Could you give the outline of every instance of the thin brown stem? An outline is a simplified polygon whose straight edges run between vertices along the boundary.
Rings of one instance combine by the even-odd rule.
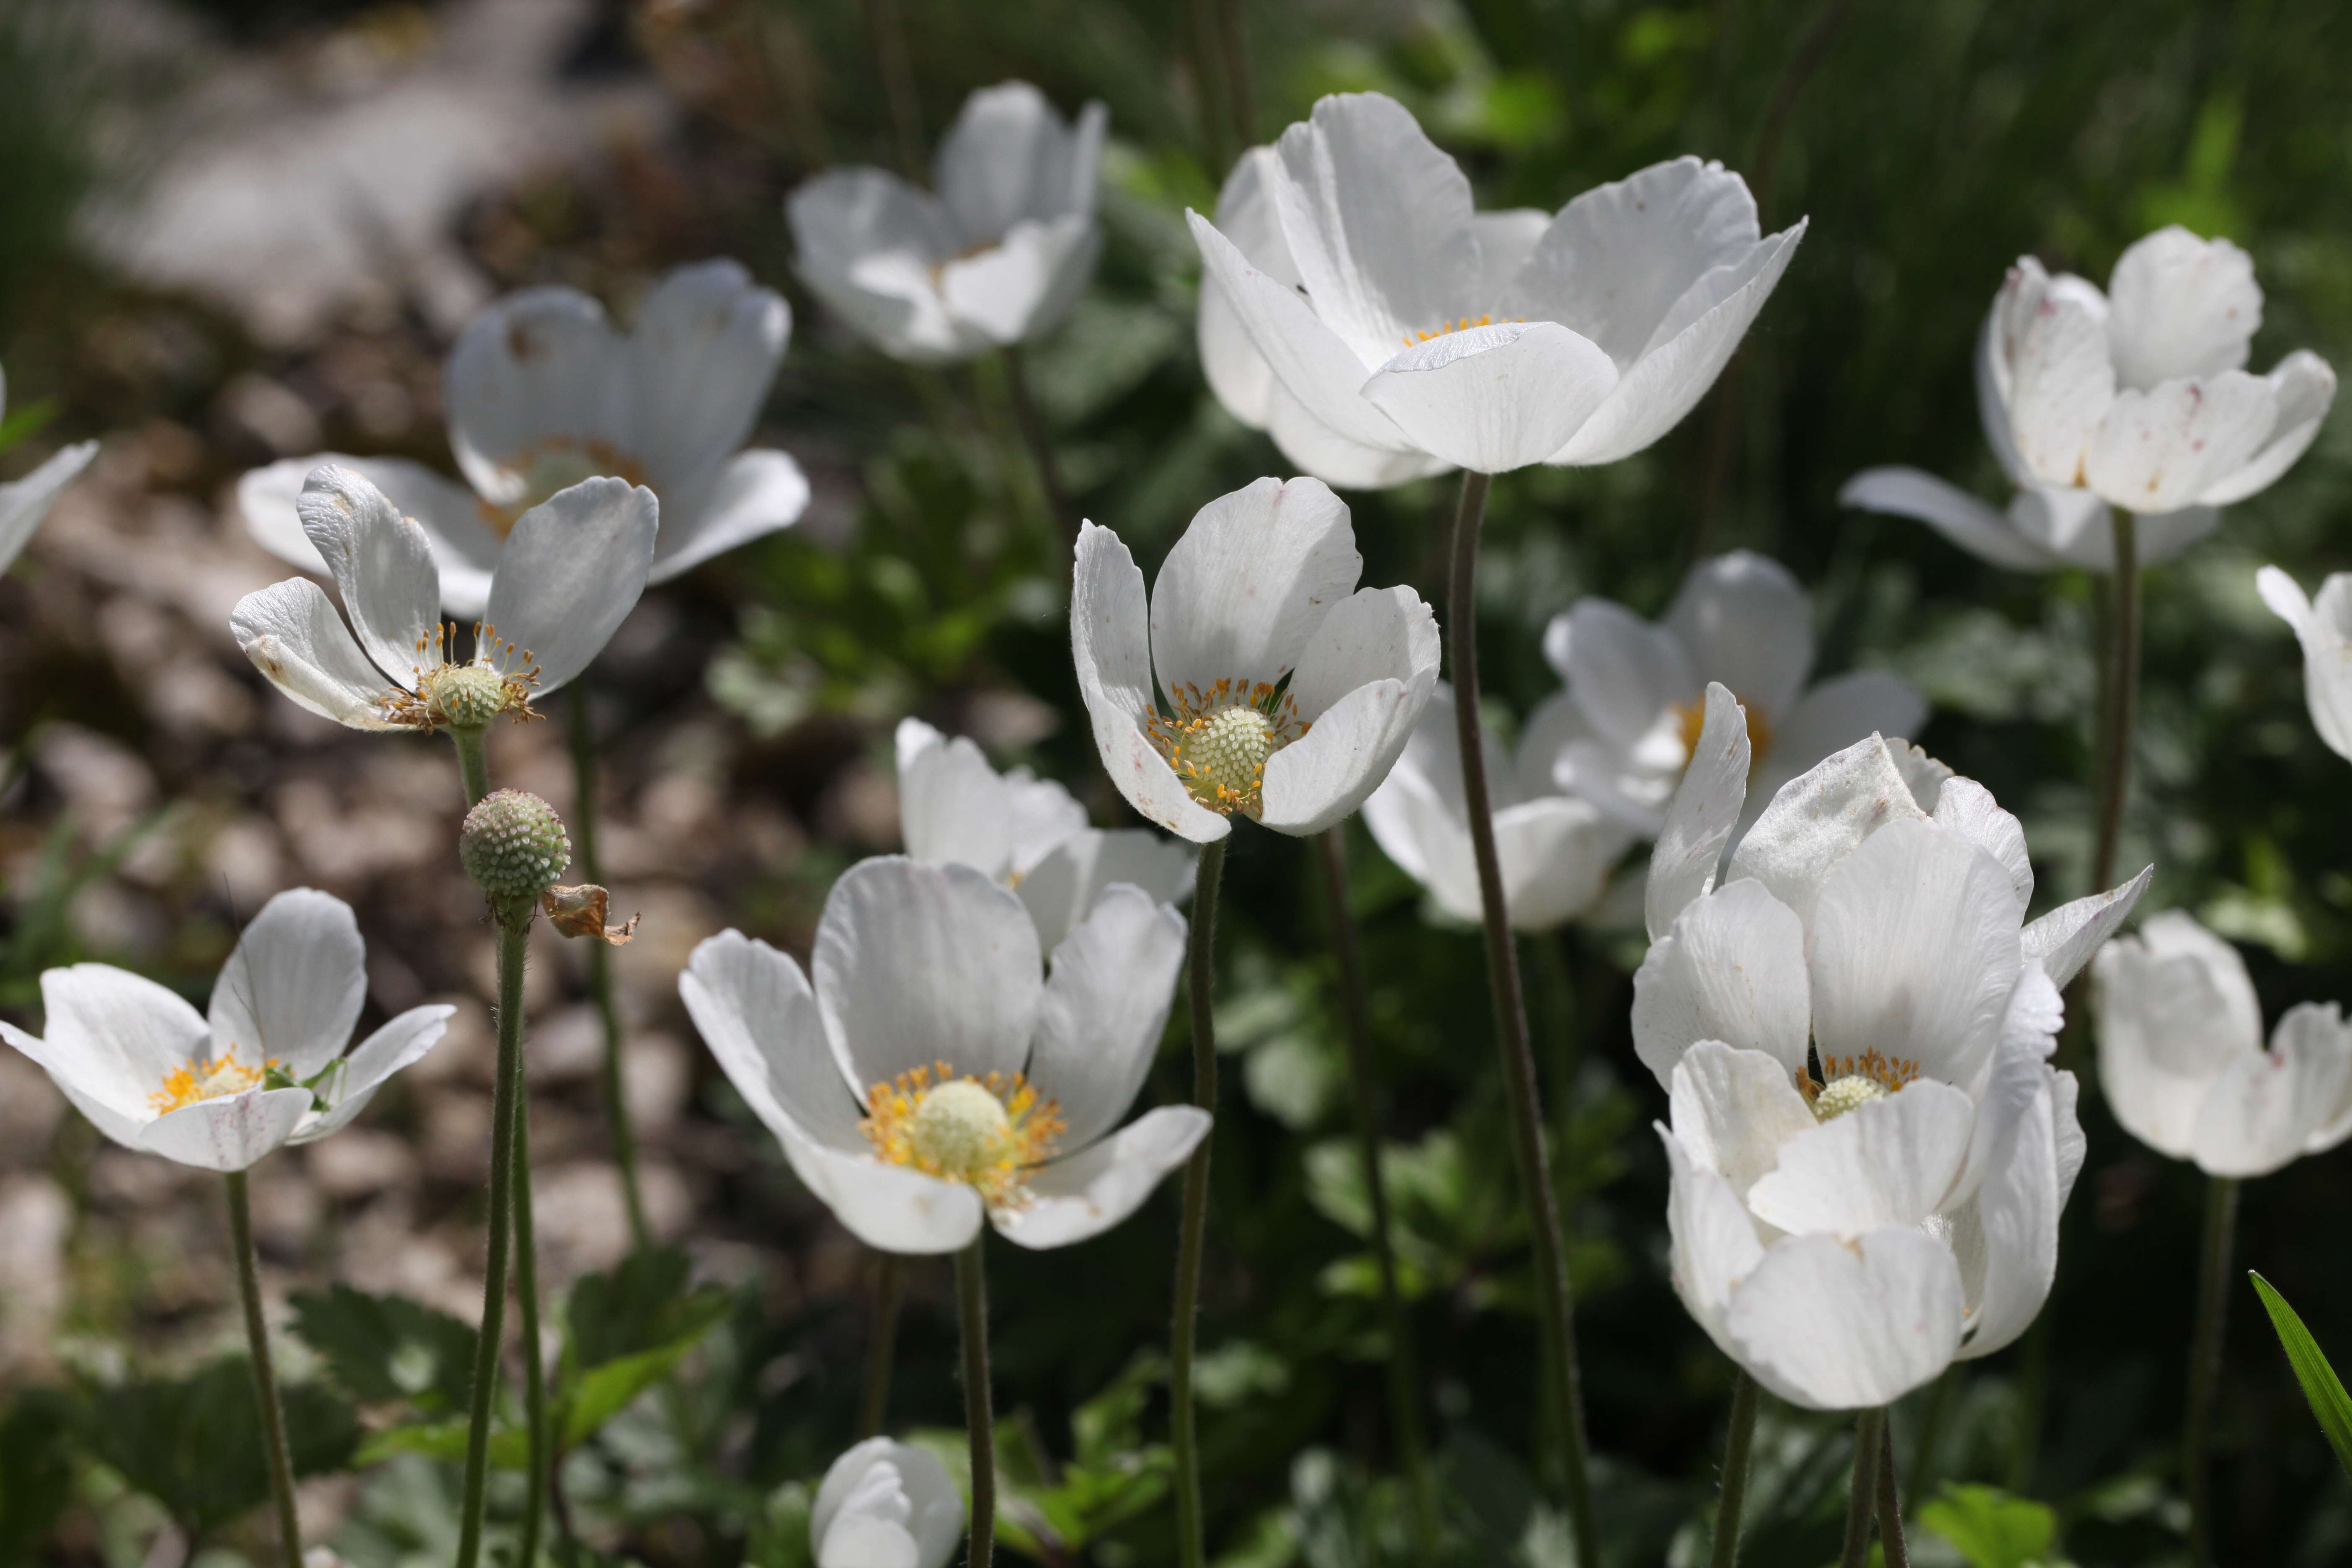
[[[1171,1438],[1179,1557],[1181,1568],[1202,1568],[1206,1558],[1193,1383],[1198,1311],[1209,1193],[1211,1139],[1203,1137],[1186,1164],[1177,1261],[1171,1361]],[[1187,980],[1194,1072],[1192,1103],[1214,1114],[1218,1079],[1213,1023],[1213,948],[1214,922],[1227,840],[1222,837],[1202,847],[1192,913]]]
[[[620,1184],[633,1247],[641,1250],[652,1243],[638,1171],[637,1143],[626,1100],[624,1064],[625,1033],[617,1005],[610,948],[603,942],[591,942],[586,955],[590,995],[598,1017],[601,1036],[600,1088],[605,1111],[608,1137]],[[583,678],[567,695],[564,705],[574,784],[573,812],[569,825],[575,858],[583,882],[603,885],[598,828],[599,770],[593,720]]]
[[[470,1391],[467,1442],[461,1488],[459,1540],[456,1568],[474,1568],[479,1558],[486,1503],[489,1446],[502,1343],[513,1214],[514,1145],[517,1124],[511,1107],[522,1088],[522,984],[531,906],[524,900],[520,908],[499,911],[498,936],[497,1068],[494,1083],[485,1291]]]
[[[879,1251],[875,1277],[871,1336],[858,1426],[860,1439],[879,1436],[884,1429],[895,1358],[898,1321],[904,1288],[904,1263],[897,1254]]]
[[[1710,1554],[1710,1568],[1736,1568],[1745,1496],[1750,1468],[1753,1435],[1758,1413],[1759,1384],[1743,1368],[1737,1373],[1728,1423],[1718,1502]]]
[[[2142,584],[2137,558],[2135,515],[2119,509],[2114,515],[2114,605],[2110,713],[2102,743],[2098,826],[2091,888],[2095,892],[2113,886],[2124,813],[2127,797],[2139,680],[2141,595]]]
[[[261,1298],[249,1201],[248,1172],[240,1170],[226,1173],[232,1247],[236,1258],[241,1300],[283,1561],[287,1568],[301,1568],[302,1550],[290,1452]]]
[[[2210,1458],[2214,1403],[2222,1362],[2231,1251],[2241,1184],[2233,1178],[2210,1177],[2194,1327],[2191,1340],[2182,1451],[2183,1486],[2189,1508],[2189,1568],[2209,1568],[2213,1562]]]
[[[526,1418],[528,1477],[516,1563],[525,1568],[535,1568],[555,1458],[551,1447],[543,1349],[541,1342],[530,1173],[529,1096],[526,1075],[522,1075],[514,1100],[514,1250],[519,1334],[523,1358]]]
[[[984,1256],[985,1226],[957,1257],[956,1268],[971,1489],[968,1563],[971,1568],[991,1568],[993,1554],[995,1511],[995,1468]]]
[[[1902,1521],[1902,1505],[1893,1446],[1891,1419],[1880,1425],[1880,1453],[1876,1479],[1878,1528],[1885,1558],[1885,1568],[1909,1568],[1906,1542]]]
[[[1856,1418],[1853,1469],[1840,1568],[1865,1568],[1877,1494],[1877,1472],[1884,1442],[1885,1409],[1874,1408],[1860,1412]]]

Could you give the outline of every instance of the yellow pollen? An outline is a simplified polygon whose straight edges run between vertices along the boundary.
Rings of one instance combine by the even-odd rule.
[[[1066,1125],[1054,1100],[1043,1100],[1020,1074],[956,1077],[948,1062],[918,1068],[870,1089],[861,1130],[881,1160],[974,1186],[992,1207],[1018,1207],[1029,1201],[1022,1173],[1046,1159]]]
[[[1744,709],[1751,752],[1750,769],[1761,762],[1772,745],[1774,735],[1770,725],[1756,704],[1745,703]],[[1704,699],[1694,702],[1675,704],[1673,710],[1678,720],[1680,735],[1686,757],[1696,753],[1705,718]]]
[[[504,539],[522,514],[562,490],[591,478],[615,476],[635,484],[645,482],[643,467],[606,442],[593,438],[554,437],[526,449],[506,467],[522,477],[522,494],[511,503],[500,504],[479,499],[477,505],[487,525]]]
[[[1148,737],[1198,803],[1228,816],[1237,810],[1255,820],[1260,815],[1265,768],[1274,753],[1306,734],[1311,722],[1298,719],[1294,700],[1265,681],[1253,684],[1221,679],[1206,690],[1186,682],[1169,689],[1177,713],[1172,719],[1155,714],[1146,720]]]
[[[1465,316],[1451,322],[1442,320],[1435,331],[1423,330],[1402,336],[1402,341],[1410,347],[1457,331],[1495,324],[1495,318],[1490,314],[1483,314],[1475,320]],[[1517,317],[1514,321],[1525,321]]]
[[[1823,1078],[1817,1081],[1806,1071],[1796,1073],[1796,1085],[1819,1121],[1825,1122],[1871,1101],[1897,1091],[1918,1076],[1918,1062],[1906,1058],[1891,1058],[1874,1048],[1856,1056],[1822,1058],[1821,1063]]]
[[[150,1096],[151,1106],[160,1115],[202,1101],[243,1092],[261,1083],[274,1060],[265,1062],[261,1068],[248,1068],[237,1062],[234,1046],[216,1059],[199,1058],[165,1075],[162,1089]]]

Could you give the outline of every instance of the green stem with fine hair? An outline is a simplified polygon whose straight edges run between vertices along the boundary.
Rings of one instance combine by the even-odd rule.
[[[1188,1161],[1185,1171],[1176,1274],[1171,1361],[1171,1433],[1179,1560],[1181,1568],[1203,1568],[1206,1557],[1193,1382],[1199,1297],[1209,1193],[1211,1139],[1204,1136]],[[1221,837],[1202,847],[1192,914],[1187,979],[1194,1073],[1192,1103],[1214,1114],[1218,1079],[1213,1011],[1214,921],[1227,839]]]
[[[1884,1447],[1885,1408],[1863,1410],[1856,1417],[1853,1470],[1840,1568],[1865,1568],[1877,1497],[1879,1463]]]
[[[515,1148],[518,1122],[512,1108],[522,1089],[522,983],[530,910],[527,901],[497,912],[498,947],[497,1066],[494,1088],[485,1293],[470,1394],[467,1442],[460,1499],[460,1535],[455,1568],[475,1568],[479,1559],[484,1520],[491,1419],[496,1397],[514,1206]]]
[[[2197,1302],[2189,1354],[2187,1405],[2182,1445],[2183,1489],[2189,1507],[2189,1568],[2209,1568],[2213,1561],[2209,1457],[2214,1400],[2221,1365],[2231,1260],[2241,1183],[2233,1178],[2212,1176],[2209,1181]]]
[[[489,791],[485,746],[485,731],[453,729],[448,731],[456,746],[466,802],[468,808],[479,803]]]
[[[2137,558],[2135,515],[2118,509],[2113,521],[2114,546],[2112,647],[2107,652],[2107,721],[2101,742],[2097,836],[2090,891],[2097,892],[2113,885],[2124,813],[2127,797],[2139,679],[2142,582]]]
[[[274,1505],[286,1568],[301,1568],[302,1550],[289,1449],[261,1298],[251,1217],[247,1171],[226,1173],[231,1233]]]
[[[1398,1455],[1408,1486],[1418,1547],[1424,1559],[1433,1561],[1444,1550],[1436,1499],[1428,1467],[1420,1405],[1420,1384],[1414,1343],[1399,1284],[1391,1215],[1380,1153],[1378,1100],[1364,973],[1349,894],[1345,827],[1341,823],[1317,836],[1316,843],[1337,966],[1340,1011],[1349,1048],[1350,1089],[1360,1163],[1370,1212],[1372,1238],[1386,1336],[1390,1401]]]
[[[610,947],[601,942],[591,942],[587,957],[589,987],[602,1033],[600,1085],[606,1112],[608,1133],[634,1247],[643,1249],[652,1242],[638,1175],[636,1141],[625,1095],[623,1062],[625,1037],[615,997]],[[565,702],[567,729],[574,781],[573,810],[569,826],[575,861],[583,883],[604,884],[598,845],[598,769],[593,721],[583,681],[574,685]]]
[[[1909,1568],[1906,1540],[1902,1521],[1903,1508],[1893,1446],[1891,1419],[1880,1423],[1880,1452],[1876,1480],[1877,1500],[1876,1514],[1885,1568]]]
[[[861,1440],[880,1435],[884,1429],[894,1366],[898,1321],[904,1285],[904,1267],[898,1255],[879,1251],[875,1280],[872,1327],[865,1384],[861,1401],[858,1434]]]
[[[1581,1405],[1580,1381],[1563,1236],[1545,1142],[1539,1085],[1530,1045],[1516,946],[1501,881],[1483,741],[1476,650],[1475,573],[1489,476],[1465,470],[1453,529],[1446,636],[1453,665],[1458,743],[1465,804],[1479,882],[1489,982],[1520,1184],[1529,1210],[1539,1309],[1556,1419],[1561,1435],[1570,1520],[1579,1563],[1600,1562],[1590,1484],[1589,1447]]]
[[[994,1540],[995,1489],[992,1398],[989,1356],[984,1251],[987,1228],[983,1226],[968,1247],[957,1255],[956,1274],[971,1485],[971,1499],[968,1561],[971,1568],[992,1568]]]
[[[530,1173],[528,1074],[519,1072],[518,1091],[514,1098],[514,1245],[520,1336],[524,1360],[528,1481],[516,1563],[521,1568],[534,1568],[551,1481],[551,1454],[545,1373],[541,1332]]]
[[[1733,1392],[1709,1563],[1711,1568],[1734,1568],[1738,1559],[1745,1495],[1749,1473],[1753,1436],[1758,1410],[1759,1384],[1744,1368],[1738,1372]]]

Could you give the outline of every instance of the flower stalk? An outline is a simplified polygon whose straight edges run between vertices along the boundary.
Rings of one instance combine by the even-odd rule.
[[[626,1100],[622,1061],[625,1037],[615,998],[611,956],[604,942],[592,943],[587,957],[589,988],[603,1036],[599,1086],[605,1104],[609,1140],[621,1186],[633,1247],[642,1249],[652,1244],[638,1174],[635,1135]],[[573,769],[574,796],[571,826],[574,854],[583,883],[603,885],[597,835],[599,772],[592,716],[584,686],[574,690],[565,705],[568,739]]]
[[[1885,1568],[1908,1568],[1907,1543],[1902,1521],[1902,1503],[1893,1445],[1891,1421],[1882,1421],[1880,1430],[1880,1453],[1877,1469],[1877,1521]]]
[[[1710,1568],[1733,1568],[1737,1562],[1759,1400],[1759,1384],[1743,1368],[1737,1372],[1728,1421],[1718,1500],[1709,1559]]]
[[[497,1389],[513,1217],[518,1121],[512,1109],[522,1088],[521,1028],[523,973],[530,907],[501,910],[498,917],[498,1040],[492,1116],[492,1140],[485,1295],[472,1381],[467,1442],[460,1499],[460,1536],[455,1568],[475,1568],[479,1559],[485,1506],[491,1417]]]
[[[535,1567],[551,1479],[551,1457],[537,1276],[531,1194],[528,1080],[519,1068],[513,1108],[515,1182],[513,1188],[515,1272],[520,1337],[523,1354],[528,1478],[516,1563]]]
[[[2191,1568],[2206,1568],[2213,1562],[2210,1475],[2210,1426],[2222,1357],[2230,1268],[2241,1181],[2215,1175],[2209,1180],[2197,1304],[2191,1340],[2182,1453],[2183,1484],[2189,1509],[2189,1556]]]
[[[968,1563],[971,1568],[991,1568],[993,1552],[995,1495],[992,1397],[990,1380],[983,1231],[957,1255],[956,1272],[971,1479],[971,1493]]]
[[[1429,1471],[1420,1407],[1420,1382],[1412,1333],[1399,1286],[1390,1209],[1380,1156],[1378,1105],[1364,973],[1349,895],[1344,824],[1328,828],[1316,837],[1338,973],[1340,1011],[1349,1050],[1351,1099],[1371,1221],[1372,1237],[1388,1348],[1387,1362],[1394,1438],[1411,1499],[1417,1545],[1424,1558],[1434,1559],[1443,1550],[1435,1496]]]
[[[1465,468],[1454,525],[1446,631],[1453,663],[1457,732],[1465,802],[1480,889],[1489,979],[1520,1182],[1530,1213],[1540,1317],[1565,1463],[1568,1505],[1579,1563],[1598,1562],[1571,1300],[1560,1224],[1545,1143],[1539,1088],[1530,1045],[1514,933],[1509,924],[1495,837],[1481,721],[1475,624],[1475,567],[1490,476]]]
[[[1885,1411],[1882,1406],[1861,1411],[1856,1417],[1853,1463],[1840,1568],[1865,1568],[1878,1489],[1878,1474],[1885,1441]]]
[[[230,1226],[274,1506],[286,1568],[301,1568],[302,1550],[290,1455],[260,1294],[257,1254],[252,1227],[247,1172],[241,1170],[226,1173]]]
[[[2105,727],[2101,738],[2097,835],[2091,885],[2095,889],[2112,885],[2128,785],[2139,679],[2141,589],[2134,513],[2118,510],[2113,517],[2114,551],[2112,637],[2104,687],[2108,697]]]
[[[1211,1144],[1204,1137],[1186,1163],[1176,1274],[1171,1361],[1171,1445],[1174,1464],[1179,1557],[1182,1568],[1201,1568],[1206,1560],[1193,1382],[1199,1296],[1209,1192]],[[1213,1004],[1214,921],[1227,840],[1220,837],[1202,847],[1192,915],[1187,981],[1194,1072],[1192,1104],[1213,1114],[1218,1089]]]
[[[881,1435],[884,1426],[894,1365],[898,1320],[904,1289],[904,1267],[898,1254],[877,1251],[871,1336],[858,1426],[861,1440]]]

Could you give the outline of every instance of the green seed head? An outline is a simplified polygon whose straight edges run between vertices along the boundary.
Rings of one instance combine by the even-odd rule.
[[[515,693],[508,679],[483,663],[446,665],[426,676],[425,695],[436,721],[456,731],[478,731],[502,712],[515,707]]]
[[[536,795],[503,788],[487,795],[468,812],[461,829],[459,847],[462,864],[468,874],[494,900],[535,900],[553,884],[572,859],[566,829],[555,811]]]

